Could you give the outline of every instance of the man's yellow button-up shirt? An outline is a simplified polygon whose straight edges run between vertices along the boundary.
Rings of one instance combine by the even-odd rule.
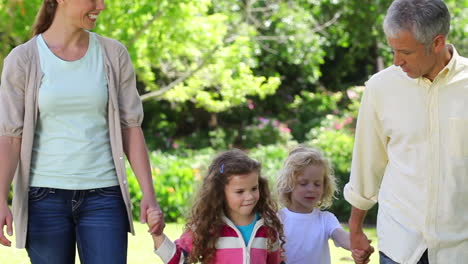
[[[379,242],[378,248],[397,263],[416,263],[427,248],[430,264],[444,263],[453,264],[468,263],[468,59],[459,56],[451,45],[452,58],[446,66],[432,82],[424,78],[411,79],[398,67],[392,66],[374,75],[367,83],[359,112],[350,181],[345,187],[344,194],[347,201],[357,208],[368,210],[378,201],[379,207],[377,226]]]

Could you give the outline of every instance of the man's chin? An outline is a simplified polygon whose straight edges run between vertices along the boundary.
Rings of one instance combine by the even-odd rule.
[[[410,72],[406,72],[407,76],[412,79],[416,79],[422,76],[418,75],[412,74]]]

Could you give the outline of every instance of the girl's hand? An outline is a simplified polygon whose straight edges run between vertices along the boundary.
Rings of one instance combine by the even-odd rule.
[[[162,212],[159,207],[155,208],[148,208],[146,212],[147,220],[147,224],[149,227],[148,233],[149,232],[153,235],[155,235],[160,236],[163,232],[165,226],[164,217],[163,213]]]
[[[149,232],[152,234],[161,235],[163,231],[163,229],[165,225],[164,221],[164,217],[159,205],[156,200],[156,199],[153,193],[153,195],[145,195],[144,193],[141,201],[140,204],[140,218],[142,223],[144,223],[148,222],[148,214],[149,210],[155,211],[159,211],[161,215],[160,219],[158,224],[154,224],[150,226],[150,228]]]

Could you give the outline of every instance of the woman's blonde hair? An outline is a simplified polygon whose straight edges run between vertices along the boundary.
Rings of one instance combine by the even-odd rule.
[[[330,163],[319,150],[302,145],[299,145],[292,149],[284,162],[283,167],[277,179],[277,189],[280,202],[283,206],[289,206],[291,203],[291,195],[297,183],[297,179],[304,171],[307,167],[312,165],[317,166],[321,166],[324,170],[324,182],[322,199],[318,202],[317,207],[321,209],[325,209],[330,207],[337,191],[336,180],[333,170]]]
[[[267,180],[260,175],[261,171],[261,164],[249,157],[241,150],[234,149],[222,153],[215,157],[209,166],[207,175],[204,179],[196,197],[186,224],[185,229],[193,233],[193,246],[188,258],[188,263],[209,263],[214,260],[216,249],[215,245],[220,236],[220,231],[225,223],[222,219],[222,214],[227,206],[224,189],[233,175],[247,174],[253,172],[257,172],[259,176],[258,180],[259,188],[259,199],[254,210],[265,220],[265,225],[268,229],[267,234],[267,243],[268,249],[272,249],[278,238],[282,247],[284,243],[284,236],[281,222],[277,216],[277,208],[276,204],[271,197]]]

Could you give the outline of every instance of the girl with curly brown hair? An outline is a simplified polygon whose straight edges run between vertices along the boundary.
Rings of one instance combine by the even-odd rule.
[[[183,234],[175,243],[169,240],[164,234],[160,235],[153,234],[155,252],[166,263],[281,263],[280,249],[284,243],[282,226],[276,214],[277,208],[270,195],[267,180],[260,176],[261,164],[250,158],[243,152],[239,150],[230,150],[219,155],[213,160],[204,179],[193,206]],[[156,210],[148,210],[148,224],[151,228],[161,222],[162,214]]]

